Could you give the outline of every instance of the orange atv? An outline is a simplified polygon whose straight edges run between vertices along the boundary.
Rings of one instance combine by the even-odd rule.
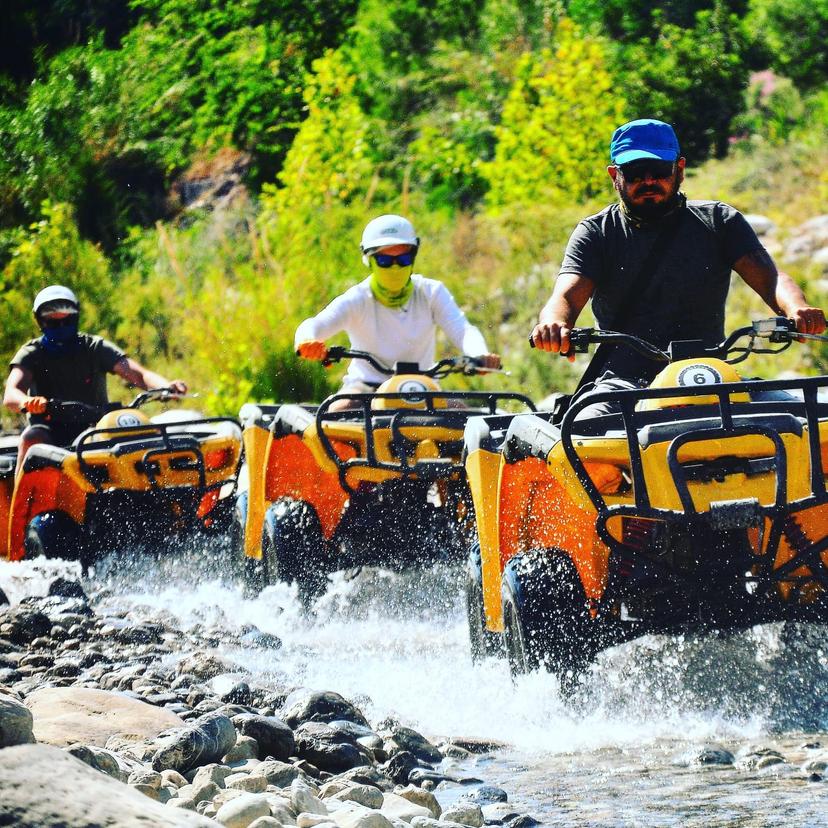
[[[228,531],[241,457],[241,430],[235,420],[228,418],[207,418],[169,411],[151,419],[139,409],[145,402],[169,399],[169,389],[156,389],[140,394],[128,407],[117,403],[101,408],[78,402],[49,400],[45,416],[54,422],[93,424],[68,447],[40,444],[32,446],[15,474],[15,461],[19,437],[4,438],[0,446],[0,523],[4,528],[2,555],[12,561],[40,556],[80,560],[85,569],[100,553],[134,547],[137,538],[155,548],[197,531],[214,534]]]
[[[467,606],[472,653],[477,658],[504,648],[514,675],[544,666],[569,684],[602,649],[644,634],[745,628],[759,623],[789,620],[828,622],[828,497],[825,477],[828,466],[828,376],[780,380],[743,379],[732,366],[754,353],[775,353],[802,339],[788,319],[763,320],[738,330],[716,348],[706,348],[699,342],[673,342],[666,353],[633,336],[589,329],[573,330],[573,349],[584,352],[589,344],[605,342],[630,347],[665,366],[648,388],[579,394],[555,413],[471,418],[466,429],[467,472],[474,503],[479,541],[470,550],[467,574]],[[595,403],[612,403],[618,412],[594,416],[589,409]]]
[[[244,555],[248,585],[254,593],[275,582],[297,582],[300,596],[306,603],[324,591],[329,572],[368,564],[401,569],[420,562],[462,560],[467,544],[466,534],[473,523],[462,458],[464,427],[470,416],[495,412],[500,404],[515,404],[526,410],[535,410],[531,400],[519,393],[441,390],[437,380],[453,373],[471,375],[487,371],[469,357],[442,360],[427,370],[410,363],[398,363],[393,371],[379,363],[371,354],[337,347],[330,349],[328,360],[363,359],[390,377],[376,392],[336,394],[317,407],[291,404],[276,406],[247,404],[241,410],[250,489],[238,497],[235,522],[235,542]],[[335,403],[346,400],[351,407],[347,410],[331,410]]]

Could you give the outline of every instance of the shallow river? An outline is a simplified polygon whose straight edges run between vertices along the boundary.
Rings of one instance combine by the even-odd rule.
[[[690,639],[650,637],[604,652],[574,700],[564,703],[551,676],[534,674],[512,684],[505,662],[493,660],[475,667],[469,657],[458,572],[444,569],[414,578],[367,570],[348,580],[340,576],[319,604],[314,618],[304,617],[288,587],[269,588],[256,600],[244,600],[239,590],[221,584],[204,571],[199,579],[177,580],[175,571],[138,569],[137,574],[105,578],[106,588],[86,584],[99,609],[129,605],[169,611],[185,626],[196,623],[234,626],[249,622],[282,638],[285,647],[274,655],[256,649],[223,651],[255,676],[287,676],[290,682],[322,690],[336,690],[359,705],[373,723],[389,714],[429,736],[485,737],[505,744],[494,753],[460,765],[462,771],[508,790],[511,802],[546,826],[625,826],[828,826],[828,771],[802,770],[805,763],[828,759],[828,630],[772,625],[727,638]],[[25,564],[0,564],[0,585],[11,597],[45,575]],[[698,764],[697,757],[707,748],[724,748],[736,756],[735,765]],[[775,749],[786,761],[757,769],[747,760],[754,749]]]

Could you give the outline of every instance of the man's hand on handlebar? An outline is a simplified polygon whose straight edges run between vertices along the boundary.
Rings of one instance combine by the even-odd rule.
[[[557,353],[566,358],[574,363],[575,357],[570,346],[570,338],[571,328],[565,324],[557,322],[540,323],[535,326],[530,337],[535,348],[553,353]]]
[[[310,340],[299,343],[296,350],[297,354],[301,357],[306,359],[318,361],[324,361],[328,356],[328,349],[323,341],[315,340]]]
[[[490,353],[488,354],[480,355],[477,359],[480,368],[490,370],[500,370],[502,366],[501,358],[499,354]]]
[[[169,383],[169,389],[172,396],[184,396],[187,394],[188,386],[183,380],[177,379]]]
[[[804,306],[795,309],[790,312],[789,316],[796,324],[796,328],[799,333],[813,334],[820,335],[826,330],[826,318],[822,309],[808,306]]]
[[[21,404],[21,409],[31,414],[40,415],[45,414],[47,408],[48,402],[47,398],[43,396],[27,396]]]

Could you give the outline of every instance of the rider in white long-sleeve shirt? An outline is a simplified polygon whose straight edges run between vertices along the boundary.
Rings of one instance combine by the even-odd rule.
[[[481,332],[468,321],[448,290],[441,282],[412,272],[419,243],[411,223],[397,215],[384,215],[373,220],[366,226],[362,239],[363,262],[371,268],[371,275],[336,298],[319,314],[302,322],[297,329],[295,337],[296,352],[305,358],[323,360],[327,354],[325,340],[344,330],[348,334],[352,348],[369,352],[390,368],[398,361],[415,362],[424,367],[434,363],[436,327],[442,328],[454,346],[468,356],[479,357],[486,368],[500,368],[500,357],[489,352]],[[353,360],[343,381],[343,391],[354,393],[374,390],[387,378],[363,360]]]

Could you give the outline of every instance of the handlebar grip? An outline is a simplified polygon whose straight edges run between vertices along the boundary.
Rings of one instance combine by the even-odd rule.
[[[529,346],[534,349],[536,347],[533,338],[531,334],[530,334],[528,338]]]

